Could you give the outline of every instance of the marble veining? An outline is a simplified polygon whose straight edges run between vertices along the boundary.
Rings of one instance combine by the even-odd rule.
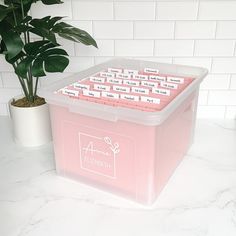
[[[10,120],[6,117],[0,117],[0,236],[62,236],[66,235],[75,236],[81,235],[86,236],[111,236],[151,235],[172,236],[236,236],[236,120],[197,120],[195,136],[195,141],[184,159],[153,206],[146,207],[62,177],[56,175],[52,144],[37,148],[26,149],[16,145],[12,140]]]

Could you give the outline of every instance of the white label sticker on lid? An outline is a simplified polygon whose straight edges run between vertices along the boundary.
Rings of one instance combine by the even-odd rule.
[[[141,81],[141,85],[149,87],[158,87],[158,83],[147,81]]]
[[[184,78],[181,78],[168,76],[167,78],[167,82],[170,82],[182,84],[184,83]]]
[[[132,92],[136,93],[145,94],[149,94],[149,89],[147,89],[139,87],[132,87]]]
[[[138,74],[138,70],[128,69],[124,69],[124,73],[126,74],[137,75]]]
[[[73,84],[74,88],[79,89],[85,89],[89,90],[90,89],[90,85],[82,84],[77,82]]]
[[[157,81],[166,81],[166,77],[164,76],[150,75],[149,78],[150,80]]]
[[[149,97],[145,96],[141,96],[141,100],[142,102],[146,102],[156,104],[160,104],[160,99],[158,98]]]
[[[120,73],[116,73],[116,78],[123,79],[131,79],[131,75],[129,74]]]
[[[110,86],[98,84],[94,84],[94,89],[98,90],[109,91],[110,91]]]
[[[164,89],[153,88],[152,91],[152,93],[163,95],[170,96],[170,90]]]
[[[118,84],[122,84],[122,79],[108,78],[107,79],[108,84],[109,83]]]
[[[158,69],[150,68],[144,68],[144,72],[147,73],[151,73],[158,74],[159,72],[159,70]]]
[[[144,80],[148,80],[148,76],[146,75],[135,75],[134,77],[135,79]]]
[[[90,81],[93,82],[104,83],[105,82],[105,78],[97,77],[90,77]]]
[[[139,101],[139,96],[131,95],[122,94],[120,95],[121,99],[132,101]]]
[[[161,82],[160,85],[162,87],[173,89],[178,89],[178,85],[176,84],[165,82]]]
[[[123,84],[131,86],[139,86],[140,84],[140,82],[139,81],[129,80],[123,80]]]
[[[62,91],[62,94],[71,96],[76,97],[80,96],[79,95],[79,91],[74,90],[65,88],[64,88],[60,91]]]
[[[119,94],[115,93],[107,92],[102,92],[102,97],[111,98],[115,99],[119,99]]]
[[[113,90],[120,92],[124,92],[129,93],[130,92],[130,88],[129,87],[119,86],[114,85],[113,88]]]
[[[100,76],[104,77],[113,78],[115,77],[115,73],[105,72],[100,72]]]
[[[85,90],[83,91],[83,95],[91,97],[100,97],[100,92],[97,91]]]
[[[114,68],[108,68],[108,72],[113,73],[122,73],[122,69]]]

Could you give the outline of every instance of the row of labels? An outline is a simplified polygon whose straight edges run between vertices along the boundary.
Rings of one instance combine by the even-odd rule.
[[[174,90],[178,89],[178,86],[179,85],[166,82],[161,82],[159,85],[158,83],[144,82],[140,84],[135,84],[129,82],[129,81],[125,81],[127,82],[123,84],[126,85],[130,85],[133,87],[118,85],[113,85],[97,84],[93,84],[93,89],[97,90],[106,91],[115,90],[113,91],[129,93],[131,92],[136,93],[140,93],[149,94],[150,89],[154,90],[155,88],[159,88],[159,87],[167,89],[174,89]],[[92,86],[88,84],[85,84],[77,82],[71,85],[76,89],[88,90],[91,89]],[[139,87],[137,87],[141,85],[144,87]],[[147,88],[142,88],[145,87]]]
[[[159,81],[165,81],[173,83],[182,84],[184,83],[184,78],[175,77],[171,76],[150,75],[144,75],[140,74],[134,75],[119,73],[115,73],[104,72],[100,72],[98,76],[91,77],[98,80],[100,80],[101,84],[105,82],[105,78],[111,83],[122,83],[122,80],[128,80],[132,79],[137,80],[142,80],[146,81],[148,80],[161,82]]]
[[[184,78],[176,77],[172,76],[168,76],[152,75],[154,74],[149,75],[139,74],[138,71],[135,71],[135,73],[127,73],[131,71],[134,72],[134,70],[132,70],[124,69],[124,73],[122,72],[113,72],[115,71],[123,70],[121,69],[108,68],[108,72],[101,72],[100,71],[98,79],[100,77],[104,78],[109,78],[114,80],[118,78],[117,83],[119,83],[119,79],[129,79],[144,80],[161,81],[165,81],[175,83],[183,84],[184,82]],[[153,70],[155,69],[146,68],[145,69]],[[146,71],[148,70],[143,70]],[[112,72],[110,72],[111,70]]]
[[[139,73],[139,71],[134,69],[129,69],[113,68],[109,67],[108,70],[109,73],[121,73],[135,75]],[[144,68],[144,73],[157,74],[159,74],[159,69],[153,68]]]
[[[143,102],[151,103],[156,104],[160,104],[160,100],[161,99],[148,96],[140,96],[128,94],[121,94],[104,91],[101,92],[97,91],[87,90],[83,90],[82,93],[85,96],[96,98],[101,98],[99,97],[114,99],[121,99],[129,101],[138,102],[140,101]],[[63,94],[75,97],[79,97],[79,91],[74,90],[66,88],[65,88],[61,90],[62,94]]]
[[[158,87],[158,83],[159,84],[163,87],[173,89],[178,89],[178,84],[169,81],[172,81],[170,80],[166,80],[168,81],[162,80],[164,81],[159,80],[155,80],[155,82],[151,81],[145,81],[147,80],[141,81],[133,80],[121,79],[113,78],[109,78],[93,77],[93,76],[89,78],[89,81],[95,83],[103,83],[101,84],[107,83],[120,85],[135,86],[141,86],[139,85],[150,87]]]

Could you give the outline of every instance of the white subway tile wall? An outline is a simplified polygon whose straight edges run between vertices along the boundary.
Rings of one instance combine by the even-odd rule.
[[[171,56],[175,57],[176,56],[193,56],[194,42],[194,40],[175,40],[171,39],[173,40],[155,40],[155,52],[154,52],[156,56]]]
[[[40,86],[45,86],[74,73],[117,56],[136,58],[140,59],[205,67],[209,69],[209,74],[200,87],[198,117],[205,118],[236,118],[236,5],[236,1],[230,0],[109,0],[64,0],[64,4],[53,6],[46,6],[41,3],[34,4],[31,12],[33,16],[38,17],[50,15],[57,15],[66,16],[65,21],[88,32],[96,39],[99,49],[90,47],[60,39],[59,41],[67,51],[70,56],[70,64],[64,74],[51,74],[41,79]],[[21,93],[21,89],[10,65],[6,63],[2,54],[0,60],[0,115],[8,115],[7,103],[10,98]]]

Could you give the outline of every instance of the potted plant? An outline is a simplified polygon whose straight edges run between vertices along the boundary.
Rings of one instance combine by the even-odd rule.
[[[72,41],[81,43],[85,45],[90,45],[97,47],[95,40],[85,31],[74,27],[62,21],[63,17],[55,17],[47,16],[41,19],[35,18],[33,19],[29,14],[32,4],[40,1],[46,5],[59,4],[64,3],[60,0],[4,0],[0,6],[0,53],[5,55],[6,61],[12,65],[17,76],[22,89],[23,95],[12,99],[9,103],[11,117],[12,117],[15,140],[25,146],[39,146],[49,141],[51,137],[51,133],[48,106],[45,102],[44,98],[37,96],[38,80],[48,73],[59,72],[63,72],[69,63],[68,54],[57,41],[58,36]],[[36,35],[38,39],[33,41],[31,35]]]

